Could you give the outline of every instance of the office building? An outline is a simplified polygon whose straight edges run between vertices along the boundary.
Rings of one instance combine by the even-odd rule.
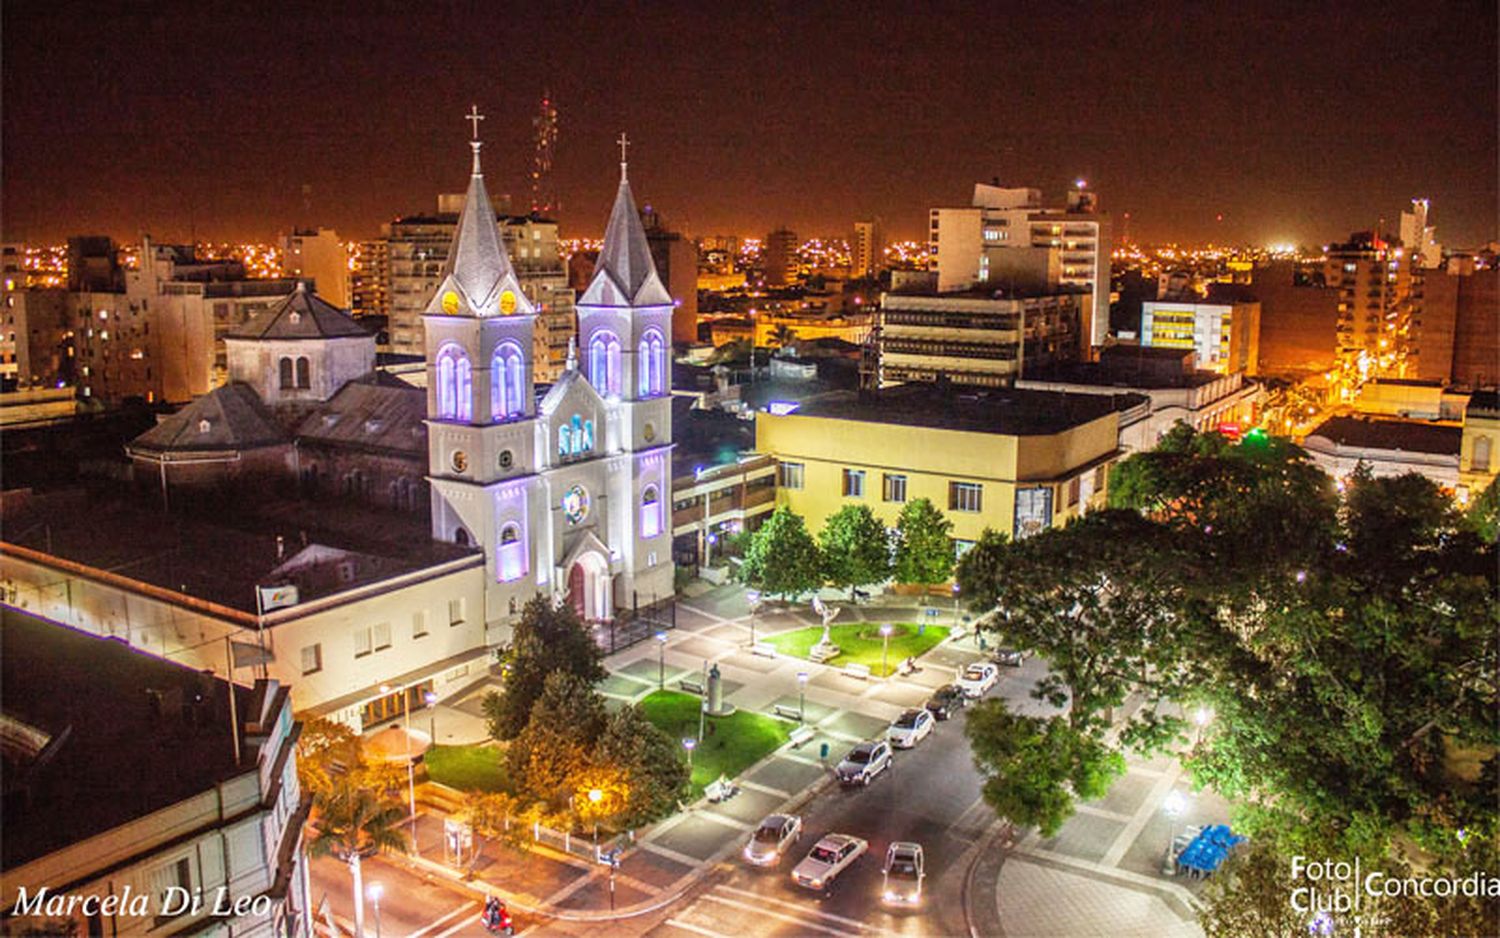
[[[761,265],[764,275],[765,285],[769,287],[784,287],[795,283],[798,279],[800,242],[795,232],[783,227],[768,233],[763,244]]]
[[[1328,284],[1321,266],[1315,268],[1290,261],[1274,261],[1255,268],[1252,275],[1252,292],[1261,305],[1258,345],[1258,373],[1296,378],[1311,374],[1326,373],[1335,367],[1342,290]]]
[[[1140,341],[1141,346],[1195,351],[1198,367],[1221,373],[1240,372],[1253,376],[1258,370],[1258,342],[1261,314],[1260,303],[1246,299],[1230,302],[1217,302],[1206,299],[1184,300],[1151,300],[1143,302]]]
[[[1500,291],[1500,269],[1494,268],[1457,272],[1458,265],[1450,264],[1448,270],[1426,270],[1422,272],[1423,290],[1420,325],[1415,338],[1418,348],[1417,377],[1475,387],[1500,385]]]
[[[960,553],[988,528],[1022,538],[1059,524],[1104,502],[1108,468],[1119,456],[1118,411],[1145,403],[1133,395],[1077,395],[1021,390],[982,390],[952,393],[923,384],[862,396],[852,392],[831,392],[785,408],[772,407],[756,416],[756,451],[774,456],[778,463],[777,501],[803,516],[815,532],[844,504],[867,504],[886,525],[893,526],[904,503],[926,496],[953,522],[953,535]]]
[[[384,237],[358,242],[352,256],[350,276],[351,312],[357,317],[389,317],[389,243]]]
[[[333,229],[319,228],[295,231],[281,238],[282,266],[284,275],[300,280],[312,282],[323,299],[341,309],[349,309],[351,305],[349,249]]]
[[[1088,296],[1080,338],[1088,346],[1101,346],[1108,334],[1111,235],[1109,216],[1099,211],[1097,198],[1081,180],[1068,194],[1062,207],[1043,207],[1040,189],[976,184],[970,207],[933,209],[929,213],[930,268],[937,273],[937,291],[946,292],[988,284],[1014,289],[1066,286],[1081,288]]]
[[[1404,377],[1420,371],[1416,336],[1420,328],[1422,283],[1405,251],[1373,232],[1356,232],[1347,242],[1328,246],[1324,268],[1325,283],[1339,290],[1336,361],[1346,396],[1370,377]]]
[[[875,278],[883,265],[883,253],[884,247],[882,235],[878,222],[874,220],[855,222],[850,243],[850,277],[857,279]]]
[[[1081,287],[1042,287],[1009,291],[991,285],[935,294],[930,292],[888,292],[881,298],[875,347],[878,371],[866,383],[880,387],[909,382],[943,382],[984,387],[1009,387],[1023,372],[1081,358],[1080,332],[1089,296]]]
[[[302,833],[310,802],[299,787],[295,742],[299,733],[287,687],[274,680],[255,680],[250,687],[227,681],[229,647],[221,641],[212,671],[185,666],[101,637],[5,608],[0,614],[3,705],[6,733],[3,868],[0,902],[6,934],[95,935],[208,934],[312,936]],[[230,898],[217,913],[214,900],[221,890]]]
[[[1415,198],[1411,200],[1412,211],[1400,213],[1400,238],[1409,259],[1418,269],[1436,269],[1442,265],[1442,247],[1435,239],[1435,227],[1428,224],[1430,206],[1429,199]]]

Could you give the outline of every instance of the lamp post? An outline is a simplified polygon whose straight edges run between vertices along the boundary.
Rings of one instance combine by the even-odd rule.
[[[756,643],[756,624],[755,619],[757,611],[761,601],[761,595],[760,591],[751,589],[746,591],[746,595],[748,603],[750,616],[750,644],[752,649]]]
[[[889,676],[888,659],[889,639],[892,633],[892,627],[890,623],[886,623],[881,625],[879,630],[883,640],[882,657],[882,677]]]
[[[409,805],[412,842],[413,852],[417,852],[416,847],[417,840],[415,826],[416,813],[415,809],[414,766],[410,749],[410,693],[408,688],[402,688],[404,740],[408,773]],[[384,683],[381,687],[382,693],[389,694],[392,686]]]
[[[1194,721],[1197,726],[1197,738],[1195,744],[1201,744],[1206,725],[1212,720],[1213,714],[1211,710],[1206,707],[1199,707],[1194,715]]]
[[[592,806],[591,811],[593,815],[593,841],[596,861],[598,857],[598,806],[602,800],[603,796],[603,792],[597,788],[588,790],[587,797]]]
[[[664,651],[667,640],[667,634],[663,631],[659,631],[654,634],[659,650],[659,669],[658,678],[659,690],[664,690]]]
[[[1162,871],[1164,875],[1174,875],[1176,871],[1174,847],[1177,820],[1186,806],[1186,800],[1182,793],[1174,789],[1166,797],[1163,804],[1163,811],[1170,820],[1169,838],[1163,863]]]
[[[805,723],[805,690],[809,677],[809,672],[802,671],[797,673],[797,680],[799,688],[799,725]]]
[[[697,741],[691,737],[687,737],[682,740],[682,744],[688,755],[688,765],[690,777],[693,769],[693,752]]]
[[[381,938],[381,923],[380,900],[383,890],[383,886],[377,882],[372,884],[367,888],[367,893],[371,899],[374,905],[376,929],[376,938]]]
[[[430,742],[435,745],[436,744],[435,721],[435,714],[431,712],[439,697],[433,691],[429,691],[424,694],[424,700],[429,711],[429,728]]]
[[[960,588],[959,584],[955,582],[952,587],[952,591],[954,603],[954,610],[953,627],[956,629],[959,625],[959,600]]]

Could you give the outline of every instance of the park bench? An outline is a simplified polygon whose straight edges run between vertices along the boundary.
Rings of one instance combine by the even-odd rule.
[[[701,696],[705,693],[703,685],[699,680],[691,678],[682,678],[677,682],[681,690]]]
[[[867,680],[872,676],[871,668],[867,665],[859,663],[849,663],[843,667],[842,672],[845,676],[862,680]]]
[[[791,731],[790,736],[790,741],[793,748],[799,748],[812,739],[817,734],[813,727],[805,725],[800,725]]]
[[[752,654],[772,658],[777,657],[778,653],[774,645],[767,642],[756,642],[751,649]]]
[[[790,720],[800,720],[802,717],[801,709],[778,703],[774,705],[774,711],[777,716]]]

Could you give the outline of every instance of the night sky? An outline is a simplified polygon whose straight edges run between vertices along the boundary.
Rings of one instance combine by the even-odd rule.
[[[975,180],[1041,186],[1051,201],[1081,175],[1138,240],[1325,243],[1385,217],[1390,230],[1411,196],[1430,196],[1440,241],[1467,247],[1497,237],[1497,25],[1495,0],[1448,3],[1211,4],[749,4],[394,3],[69,3],[8,0],[3,5],[3,238],[44,242],[84,231],[164,238],[267,238],[294,225],[330,224],[349,237],[369,237],[391,216],[430,209],[439,191],[461,191],[467,176],[467,108],[480,106],[489,186],[526,203],[532,117],[545,87],[561,108],[555,177],[565,235],[598,235],[617,179],[617,134],[629,132],[634,192],[688,234],[760,234],[783,222],[806,234],[844,234],[855,218],[878,214],[894,237],[921,237],[927,207],[965,204]]]

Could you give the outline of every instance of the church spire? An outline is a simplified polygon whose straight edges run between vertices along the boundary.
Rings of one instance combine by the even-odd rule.
[[[530,315],[534,310],[522,291],[500,236],[495,212],[487,193],[480,161],[479,122],[485,119],[474,106],[464,119],[471,123],[472,170],[464,204],[459,216],[440,287],[428,305],[428,314],[463,315],[486,317],[517,312]]]
[[[623,132],[618,140],[621,150],[621,176],[616,198],[606,230],[603,243],[591,282],[578,302],[582,305],[611,306],[671,306],[672,298],[661,282],[651,256],[643,225],[629,185],[627,155],[628,139]]]

